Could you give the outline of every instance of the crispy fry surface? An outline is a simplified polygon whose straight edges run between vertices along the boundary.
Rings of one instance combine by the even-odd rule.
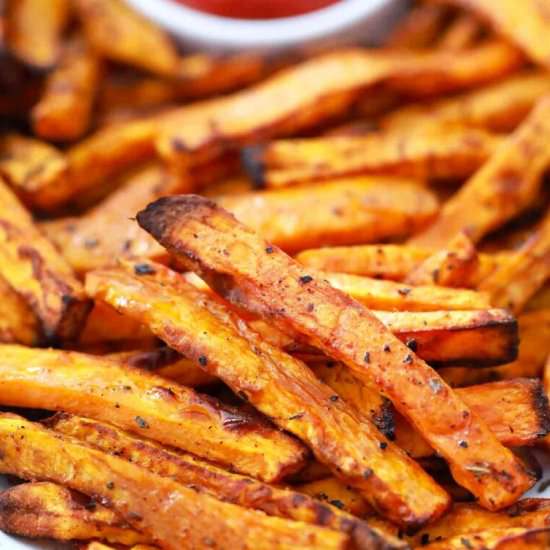
[[[75,277],[71,269],[50,242],[44,238],[34,224],[30,215],[4,183],[0,181],[0,274],[16,292],[24,298],[41,321],[43,335],[48,341],[72,339],[77,335],[91,306],[80,283]]]
[[[219,377],[236,392],[269,417],[281,428],[293,433],[308,445],[319,460],[331,468],[334,474],[356,488],[379,511],[401,525],[417,525],[441,514],[448,504],[447,496],[428,476],[378,432],[375,426],[361,420],[330,387],[322,384],[304,364],[264,341],[231,311],[162,266],[147,263],[149,273],[140,274],[144,264],[128,264],[126,271],[101,271],[88,274],[86,287],[89,294],[114,306],[122,313],[147,324],[153,332],[173,348],[198,362],[209,373]],[[406,496],[415,494],[412,500]]]
[[[131,431],[230,466],[237,470],[271,482],[303,466],[304,449],[298,442],[275,429],[259,417],[224,405],[214,399],[149,373],[118,364],[114,361],[90,355],[54,350],[33,350],[17,346],[6,345],[1,347],[2,357],[0,368],[0,402],[7,405],[65,411],[79,414],[84,412],[91,416],[108,421]]]
[[[235,218],[208,200],[192,195],[160,199],[138,214],[138,222],[171,252],[207,278],[225,297],[262,315],[266,315],[283,327],[288,326],[329,355],[342,361],[367,383],[376,385],[450,463],[453,474],[459,482],[475,494],[483,505],[491,509],[497,509],[513,502],[533,483],[521,464],[496,439],[489,429],[441,379],[438,375],[396,338],[364,307],[319,278],[310,275],[302,266],[237,222]]]
[[[47,430],[13,415],[3,415],[0,420],[1,448],[0,470],[25,478],[50,480],[106,502],[129,524],[140,528],[167,550],[178,550],[189,545],[204,549],[213,544],[251,550],[261,544],[262,548],[332,548],[345,549],[349,538],[341,533],[324,528],[265,515],[257,511],[245,509],[229,503],[223,503],[206,494],[202,494],[173,481],[154,474],[121,458],[106,454],[70,438]]]

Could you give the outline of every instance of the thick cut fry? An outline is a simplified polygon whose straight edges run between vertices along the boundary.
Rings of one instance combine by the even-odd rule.
[[[0,530],[25,537],[54,539],[64,541],[100,539],[129,546],[140,543],[148,543],[150,539],[134,530],[109,509],[99,504],[56,484],[45,482],[19,484],[0,493]]]
[[[442,33],[437,42],[437,47],[445,50],[458,51],[473,46],[482,33],[482,26],[480,22],[473,14],[467,12],[458,15],[450,24],[448,28]]]
[[[509,308],[517,313],[521,311],[530,298],[541,288],[550,276],[550,210],[541,224],[524,244],[515,252],[507,263],[498,269],[481,283],[478,288],[490,294],[492,305]]]
[[[399,548],[403,544],[388,537],[383,540],[372,534],[367,526],[362,522],[348,514],[299,494],[292,488],[285,489],[267,485],[259,481],[223,470],[199,459],[192,455],[171,450],[149,441],[139,439],[111,426],[88,419],[59,414],[46,421],[49,427],[65,435],[73,437],[112,455],[121,457],[158,475],[172,479],[182,484],[210,494],[221,500],[249,508],[260,510],[268,514],[328,527],[351,535],[358,549],[383,548]]]
[[[478,129],[452,128],[421,129],[413,134],[407,131],[378,132],[356,137],[326,137],[275,141],[266,145],[245,150],[243,160],[245,167],[258,186],[273,188],[284,187],[306,181],[314,181],[361,174],[379,174],[429,179],[462,179],[472,174],[492,155],[503,138]]]
[[[550,505],[548,499],[526,499],[521,500],[510,508],[497,513],[484,510],[475,504],[465,503],[457,503],[449,513],[433,524],[410,537],[409,541],[414,545],[426,544],[427,542],[439,540],[439,538],[446,539],[463,534],[467,534],[488,529],[498,529],[514,527],[534,528],[547,526],[550,522]]]
[[[392,81],[392,86],[409,90],[414,86],[417,93],[451,91],[471,87],[502,76],[517,67],[521,60],[516,51],[504,42],[494,42],[466,52],[420,54],[386,51],[379,52],[359,49],[347,49],[320,56],[280,72],[258,85],[224,98],[181,108],[168,119],[157,142],[159,153],[169,161],[183,167],[202,163],[229,148],[271,137],[289,135],[345,112],[363,90],[392,77],[401,77]]]
[[[305,451],[298,442],[275,429],[260,417],[225,406],[213,399],[149,373],[118,364],[113,361],[90,355],[54,350],[35,350],[16,346],[6,345],[1,347],[0,372],[0,404],[63,411],[87,415],[104,420],[169,445],[188,450],[198,455],[230,466],[237,470],[265,480],[274,481],[303,466]]]
[[[178,54],[173,44],[165,33],[135,11],[122,0],[75,0],[74,4],[82,22],[87,39],[97,52],[110,59],[129,64],[162,75],[168,75],[172,76],[177,72],[178,64]]]
[[[501,443],[508,447],[531,446],[539,442],[550,430],[550,410],[540,381],[535,379],[516,379],[507,381],[496,382],[467,387],[457,390],[458,395],[471,407],[474,412],[488,424]],[[395,420],[396,443],[415,459],[434,455],[430,447],[406,422],[402,417],[397,416]]]
[[[66,158],[60,150],[49,144],[35,139],[15,134],[7,134],[0,139],[0,173],[24,203],[31,207],[39,206],[33,199],[35,194],[43,188],[48,188],[55,185],[64,178],[68,166]]]
[[[415,285],[438,285],[448,287],[456,287],[469,288],[474,286],[479,274],[479,258],[475,247],[469,238],[464,233],[460,233],[450,241],[446,249],[436,252],[406,276],[406,282]]]
[[[49,69],[55,64],[58,58],[60,46],[60,36],[67,19],[69,4],[68,0],[8,0],[6,8],[6,42],[12,53],[21,61],[33,67],[41,69]]]
[[[497,5],[491,0],[451,0],[451,2],[477,13],[492,24],[497,32],[502,34],[523,49],[528,56],[535,62],[550,68],[550,45],[548,41],[548,33],[550,29],[548,6],[546,0],[528,0],[520,4],[515,0],[500,0]],[[521,24],[517,25],[519,20]]]
[[[377,241],[394,237],[408,235],[425,227],[436,215],[438,206],[434,195],[424,187],[410,180],[388,179],[381,177],[359,177],[332,181],[318,185],[243,194],[235,196],[222,196],[217,201],[222,207],[230,211],[241,221],[257,231],[268,240],[286,250],[297,251],[305,248],[331,244],[351,244]]]
[[[179,550],[190,547],[201,548],[212,546],[249,549],[261,547],[266,549],[345,549],[349,539],[346,535],[329,529],[266,515],[257,511],[222,502],[209,495],[197,492],[172,480],[161,477],[118,457],[109,455],[87,446],[76,440],[47,430],[20,417],[4,414],[0,419],[0,471],[26,478],[52,481],[94,497],[107,504],[131,525],[141,530],[167,550]]]
[[[160,259],[167,254],[150,236],[139,228],[133,219],[137,210],[156,198],[176,192],[179,184],[158,165],[145,167],[129,177],[128,181],[93,209],[81,217],[57,220],[45,223],[41,227],[62,252],[64,257],[77,273],[84,273],[89,270],[106,265],[112,265],[119,257],[139,257]]]
[[[474,242],[478,242],[483,236],[507,222],[531,204],[536,197],[540,189],[544,172],[550,164],[550,149],[546,146],[550,138],[550,94],[539,101],[529,116],[523,123],[497,150],[487,163],[444,205],[438,218],[429,228],[412,239],[411,245],[437,248],[445,245],[460,232],[464,231]]]
[[[30,215],[19,202],[15,195],[0,180],[0,274],[16,292],[24,298],[40,320],[44,337],[48,340],[70,340],[78,334],[91,306],[90,302],[85,295],[81,283],[76,279],[69,266],[49,241],[43,237],[33,223]]]
[[[462,289],[454,289],[436,286],[414,286],[355,275],[336,273],[319,272],[319,276],[326,280],[335,288],[339,289],[370,308],[382,310],[419,311],[444,310],[485,309],[490,307],[489,295],[482,292]]]
[[[92,109],[101,72],[99,60],[86,44],[80,40],[76,40],[66,46],[59,65],[48,77],[45,88],[39,101],[32,109],[32,119],[34,132],[42,138],[57,141],[73,140],[82,136],[87,130],[90,125]]]
[[[374,384],[391,399],[395,406],[451,465],[452,472],[456,479],[478,497],[483,506],[496,510],[515,501],[534,482],[521,463],[499,443],[489,429],[444,382],[432,369],[396,338],[363,306],[321,279],[310,275],[305,268],[243,226],[231,215],[204,198],[190,195],[159,199],[137,215],[138,223],[180,260],[199,272],[226,298],[272,320],[283,328],[288,327],[327,354],[343,362],[368,384]]]
[[[406,106],[389,114],[381,121],[382,127],[388,130],[402,130],[427,124],[431,125],[458,124],[491,129],[497,131],[504,131],[513,129],[528,113],[539,98],[550,91],[550,77],[547,73],[539,72],[524,72],[480,89],[427,103],[418,105]]]
[[[442,515],[448,504],[447,495],[412,461],[391,444],[370,422],[363,422],[330,387],[320,382],[305,364],[266,342],[226,306],[190,284],[175,273],[157,264],[127,264],[125,270],[100,271],[89,273],[86,279],[86,287],[90,296],[108,303],[120,312],[148,325],[153,332],[170,346],[198,363],[211,374],[219,377],[236,392],[274,421],[280,428],[291,432],[305,442],[313,451],[317,459],[329,466],[334,474],[357,489],[381,513],[401,525],[423,524],[431,517]]]
[[[17,343],[30,346],[39,344],[42,340],[42,333],[39,321],[35,314],[21,296],[12,289],[5,279],[0,276],[0,342],[5,343]]]

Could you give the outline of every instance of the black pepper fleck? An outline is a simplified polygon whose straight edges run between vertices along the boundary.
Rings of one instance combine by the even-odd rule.
[[[384,450],[386,449],[388,445],[387,442],[386,442],[383,441],[379,443],[379,445],[380,449]]]
[[[468,444],[467,441],[463,440],[460,440],[458,443],[459,446],[463,448],[468,448]]]
[[[403,360],[403,363],[408,364],[412,364],[413,362],[413,356],[411,354],[407,354]]]
[[[406,296],[410,293],[412,289],[404,287],[397,290],[398,293],[402,296]]]
[[[416,352],[418,348],[418,346],[417,341],[413,338],[411,338],[406,340],[406,345],[411,351]]]
[[[346,507],[345,506],[343,502],[337,499],[334,499],[329,501],[330,504],[342,510]]]
[[[148,429],[149,427],[149,425],[145,419],[144,419],[140,416],[136,416],[135,419],[136,424],[141,428],[144,429]]]
[[[302,275],[299,279],[300,284],[307,284],[313,281],[313,277],[309,275],[304,275],[303,277]]]
[[[391,350],[391,348],[389,344],[385,344],[383,347],[383,351],[387,353],[389,353]]]
[[[144,263],[138,263],[140,264],[135,264],[134,269],[134,273],[137,275],[152,275],[156,273],[156,271],[150,264]]]
[[[115,486],[114,482],[110,481],[106,484],[106,488],[110,490],[113,490]]]
[[[201,366],[205,367],[208,363],[207,357],[203,355],[202,355],[198,357],[198,361]]]
[[[364,362],[368,364],[369,362],[370,364],[370,354],[369,352],[365,352],[364,358]]]
[[[334,402],[338,400],[339,398],[339,396],[337,395],[331,395],[330,397],[330,401]]]
[[[269,246],[265,248],[265,252],[268,254],[272,254],[274,250],[272,246]]]

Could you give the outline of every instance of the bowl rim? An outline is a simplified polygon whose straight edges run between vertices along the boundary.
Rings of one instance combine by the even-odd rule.
[[[391,0],[344,0],[313,12],[290,17],[261,20],[230,18],[202,12],[171,0],[127,0],[139,11],[163,26],[174,35],[180,39],[207,46],[246,49],[279,49],[317,40],[333,35],[349,27],[374,14],[391,3]]]

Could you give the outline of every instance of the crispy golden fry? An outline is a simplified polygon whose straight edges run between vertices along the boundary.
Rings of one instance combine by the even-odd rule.
[[[100,77],[101,67],[99,60],[89,46],[82,41],[77,39],[66,46],[61,58],[59,66],[49,75],[42,95],[38,103],[33,107],[32,114],[33,129],[38,136],[55,141],[73,140],[82,136],[89,128],[91,119],[92,109]]]
[[[541,375],[546,358],[550,352],[550,309],[542,309],[518,315],[519,333],[519,356],[516,360],[506,365],[490,369],[446,368],[439,371],[448,383],[454,386],[462,386],[487,382],[497,380],[507,380],[520,377],[536,377]]]
[[[547,549],[550,542],[550,528],[546,527],[531,529],[533,528],[511,527],[510,528],[492,529],[488,529],[469,534],[465,536],[461,534],[440,542],[435,542],[422,547],[428,550],[462,550],[466,548],[470,550],[543,550]]]
[[[99,54],[115,61],[125,63],[165,76],[173,76],[178,71],[178,53],[167,35],[144,17],[135,11],[122,0],[75,0],[74,4],[89,42]]]
[[[479,498],[482,505],[491,509],[498,509],[515,501],[534,482],[521,463],[499,443],[486,425],[475,416],[463,402],[432,369],[396,338],[363,306],[321,279],[311,275],[299,264],[240,224],[234,217],[208,200],[197,196],[188,195],[159,199],[137,215],[138,223],[180,260],[198,271],[225,297],[271,320],[282,328],[288,327],[327,354],[341,360],[369,385],[373,383],[389,397],[397,408],[451,465],[454,478]],[[466,446],[458,445],[458,441],[466,441]]]
[[[474,11],[493,25],[495,30],[508,38],[524,51],[534,62],[550,68],[550,45],[548,41],[548,33],[550,29],[548,6],[545,0],[529,0],[520,4],[514,0],[500,0],[497,5],[491,0],[451,0],[451,3],[456,4],[470,10]]]
[[[330,387],[319,382],[306,365],[265,341],[240,318],[222,303],[188,283],[175,273],[157,264],[132,263],[123,269],[91,272],[86,277],[86,287],[89,295],[106,302],[122,313],[148,325],[153,332],[170,346],[198,363],[209,373],[220,378],[233,390],[274,421],[279,427],[296,435],[310,447],[318,460],[329,466],[334,474],[357,489],[379,512],[401,525],[418,525],[443,513],[448,504],[447,495],[412,461],[395,447],[369,422],[363,422]]]
[[[475,280],[479,277],[480,263],[476,248],[466,234],[462,232],[452,239],[444,250],[435,252],[407,275],[405,282],[414,285],[438,285],[448,287],[470,288],[475,286]]]
[[[265,480],[274,481],[301,467],[305,456],[304,448],[295,440],[275,429],[260,417],[225,406],[211,398],[152,374],[96,356],[56,350],[38,350],[5,344],[1,349],[0,372],[0,403],[6,405],[66,411],[78,414],[84,413],[109,422],[169,445],[188,450],[200,456],[231,466],[237,470]]]
[[[550,505],[548,499],[523,499],[508,509],[497,513],[484,510],[475,504],[465,503],[457,503],[449,513],[433,524],[408,539],[412,545],[426,544],[428,542],[452,537],[463,534],[468,534],[487,529],[503,529],[513,527],[535,528],[540,527],[546,527],[550,521]]]
[[[16,485],[0,493],[0,530],[21,536],[35,538],[45,538],[65,541],[78,540],[104,539],[109,542],[131,546],[138,543],[148,543],[150,539],[131,528],[112,511],[101,505],[54,483],[40,482]]]
[[[546,146],[550,137],[550,94],[541,99],[524,122],[498,149],[485,165],[444,205],[438,218],[428,229],[413,238],[410,244],[435,248],[444,246],[462,230],[476,243],[489,232],[499,227],[529,206],[537,196],[542,183],[542,176],[550,164],[550,149]]]
[[[512,256],[508,262],[499,268],[491,275],[480,283],[478,288],[490,294],[492,305],[506,307],[517,313],[523,310],[526,303],[544,284],[550,276],[550,210],[541,224],[530,237]]]
[[[230,211],[241,221],[257,231],[268,240],[286,250],[295,251],[324,244],[349,244],[371,242],[414,233],[427,225],[437,213],[438,205],[434,195],[424,187],[410,180],[378,177],[358,177],[293,188],[241,194],[236,196],[221,196],[217,201],[221,206]]]
[[[515,379],[498,382],[489,383],[458,389],[457,393],[471,408],[476,414],[486,422],[502,444],[508,447],[532,446],[540,441],[550,430],[550,410],[540,381],[535,379]],[[433,455],[433,450],[411,427],[401,416],[395,416],[395,442],[414,458],[421,458]]]
[[[161,377],[173,380],[187,387],[195,387],[207,385],[219,381],[219,379],[209,374],[202,369],[193,361],[182,356],[172,349],[168,347],[163,347],[150,350],[121,352],[108,355],[108,359],[114,359],[127,365],[151,371]],[[128,317],[118,316],[122,319],[127,319],[132,320]]]
[[[6,5],[6,43],[13,54],[24,63],[40,69],[48,69],[55,65],[58,58],[60,46],[60,36],[67,20],[69,5],[68,0],[7,0]]]
[[[409,49],[420,48],[426,48],[433,44],[444,26],[449,15],[449,11],[445,6],[427,3],[423,3],[412,8],[402,19],[390,33],[388,38],[385,40],[384,45],[393,48],[405,48]]]
[[[468,12],[464,12],[456,16],[447,29],[442,33],[437,42],[437,47],[445,50],[458,51],[473,46],[482,33],[482,26],[480,22],[475,16]]]
[[[463,52],[422,54],[354,49],[341,50],[315,58],[278,73],[260,84],[221,99],[196,104],[176,110],[165,124],[157,143],[159,153],[170,162],[184,168],[207,161],[229,148],[267,138],[291,134],[345,112],[362,91],[391,77],[401,77],[392,79],[392,86],[421,93],[451,91],[471,87],[503,76],[522,62],[516,50],[503,42],[494,42]]]
[[[484,130],[468,128],[426,128],[412,134],[407,131],[377,132],[357,137],[326,137],[276,141],[244,151],[243,162],[257,186],[272,188],[284,187],[307,181],[313,181],[364,174],[379,174],[426,179],[459,179],[467,177],[477,170],[494,152],[503,139]]]
[[[60,150],[45,142],[16,134],[6,134],[0,140],[0,173],[24,203],[31,207],[39,206],[33,199],[35,194],[41,189],[54,186],[65,177],[68,165],[65,157]]]
[[[334,477],[330,477],[319,480],[299,485],[295,487],[300,493],[306,494],[316,499],[327,503],[339,509],[344,510],[358,517],[362,518],[368,515],[372,515],[373,511],[366,501],[354,490],[349,486],[344,485]]]
[[[530,71],[515,75],[491,85],[455,96],[417,105],[406,106],[389,114],[381,120],[382,127],[388,130],[397,129],[403,130],[427,124],[441,125],[453,123],[485,128],[497,131],[504,131],[513,129],[528,113],[539,98],[546,93],[550,92],[550,77],[547,73]]]
[[[30,346],[39,344],[42,340],[42,334],[40,324],[35,314],[21,296],[13,290],[7,282],[0,275],[0,342],[5,343],[18,343]]]
[[[197,492],[174,481],[154,474],[124,459],[96,450],[72,438],[47,430],[20,417],[4,414],[0,419],[0,471],[24,478],[47,479],[109,503],[113,510],[131,525],[140,529],[167,550],[179,550],[186,547],[204,548],[210,546],[250,549],[257,548],[344,549],[349,541],[347,535],[325,528],[265,515],[261,512],[222,502],[209,495]]]
[[[85,295],[81,283],[76,279],[69,266],[49,241],[43,237],[34,224],[30,215],[19,202],[15,195],[0,180],[0,274],[12,288],[24,298],[40,320],[44,336],[48,341],[59,340],[70,340],[78,334],[92,305]]]
[[[388,537],[384,541],[372,534],[367,526],[362,522],[348,514],[299,494],[292,488],[285,489],[267,485],[259,481],[223,470],[192,455],[171,450],[154,443],[137,438],[109,425],[83,418],[63,414],[59,414],[46,421],[48,426],[59,432],[80,440],[109,454],[119,456],[160,476],[167,477],[187,486],[191,486],[208,493],[221,500],[249,508],[260,510],[268,514],[328,527],[351,535],[358,549],[369,548],[373,545],[378,544],[375,548],[399,548],[403,544]]]
[[[137,210],[156,198],[174,193],[180,185],[158,165],[146,167],[131,175],[126,183],[89,212],[78,218],[56,220],[42,224],[41,228],[62,252],[64,257],[77,273],[84,273],[89,270],[106,265],[112,265],[119,257],[143,257],[160,259],[167,254],[152,238],[139,228],[133,219]]]

